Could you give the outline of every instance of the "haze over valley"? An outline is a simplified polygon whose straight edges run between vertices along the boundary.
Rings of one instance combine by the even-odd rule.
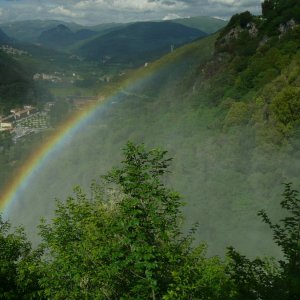
[[[14,236],[21,241],[28,239],[37,252],[31,252],[31,246],[12,263],[16,276],[9,277],[8,292],[0,285],[0,292],[10,293],[17,299],[32,292],[33,299],[96,299],[239,299],[296,299],[299,294],[299,219],[298,189],[300,185],[299,171],[300,69],[300,5],[294,0],[282,1],[249,1],[248,7],[235,0],[231,6],[216,0],[214,15],[221,17],[179,16],[190,11],[192,5],[185,1],[175,1],[171,6],[157,0],[162,10],[169,6],[178,9],[176,18],[117,21],[97,23],[75,22],[79,1],[74,9],[62,5],[70,14],[57,20],[18,20],[0,23],[0,201],[3,219],[15,226],[24,226],[26,238]],[[8,241],[9,233],[0,218],[0,237]],[[28,285],[23,286],[20,273],[29,278]],[[6,15],[15,4],[5,3]],[[154,17],[154,1],[147,1]],[[45,7],[41,5],[41,14],[46,12]],[[208,245],[205,252],[201,243]],[[281,221],[281,228],[274,224]],[[68,278],[64,286],[62,278]],[[224,15],[220,14],[222,4]]]

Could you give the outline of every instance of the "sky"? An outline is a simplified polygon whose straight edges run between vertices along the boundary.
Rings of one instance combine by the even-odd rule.
[[[212,16],[227,19],[234,14],[243,11],[248,10],[254,14],[259,14],[261,0],[0,0],[0,23],[25,20],[40,19],[52,19],[78,23],[86,25],[115,22],[127,22],[134,21],[172,19],[180,17],[205,16]]]

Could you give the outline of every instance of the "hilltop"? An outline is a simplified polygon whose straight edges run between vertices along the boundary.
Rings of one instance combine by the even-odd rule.
[[[197,17],[182,18],[171,20],[170,22],[178,23],[186,26],[200,30],[208,34],[211,34],[216,32],[227,25],[227,21],[220,19],[212,17],[203,16],[199,16]]]

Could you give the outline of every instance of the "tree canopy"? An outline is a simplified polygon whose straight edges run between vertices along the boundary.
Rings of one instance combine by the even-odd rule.
[[[287,212],[280,224],[274,224],[263,210],[259,214],[263,220],[272,229],[275,242],[282,248],[284,259],[277,262],[271,258],[257,258],[253,260],[247,258],[231,247],[225,260],[217,256],[207,258],[204,244],[195,244],[193,235],[197,227],[193,227],[187,235],[182,233],[182,200],[179,194],[168,188],[164,183],[171,159],[167,157],[167,152],[159,149],[146,150],[144,145],[138,145],[128,142],[123,151],[124,158],[121,165],[102,177],[101,182],[92,182],[90,194],[84,193],[80,187],[74,188],[74,194],[65,201],[58,201],[54,218],[48,224],[44,219],[40,226],[41,243],[34,251],[21,228],[11,233],[9,222],[0,221],[0,299],[183,299],[201,299],[206,300],[237,299],[299,299],[300,261],[300,250],[299,246],[300,202],[297,191],[292,189],[291,184],[286,184],[281,205]]]

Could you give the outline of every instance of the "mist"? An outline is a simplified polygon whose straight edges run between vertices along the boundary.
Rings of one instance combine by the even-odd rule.
[[[79,185],[88,193],[91,182],[97,180],[109,170],[120,163],[122,149],[128,140],[137,143],[144,143],[149,148],[159,147],[165,149],[173,159],[171,172],[166,179],[169,186],[181,194],[185,203],[184,212],[186,220],[184,230],[188,230],[193,224],[198,223],[197,240],[207,242],[210,255],[215,254],[224,255],[227,246],[232,246],[252,257],[259,255],[267,255],[279,256],[280,252],[273,242],[270,231],[257,215],[258,210],[265,209],[276,219],[280,218],[279,204],[282,191],[281,183],[288,182],[299,184],[298,172],[300,163],[297,152],[288,145],[277,146],[267,141],[263,143],[259,141],[259,129],[248,125],[225,128],[221,125],[225,117],[220,107],[207,105],[206,95],[202,91],[202,82],[194,78],[200,63],[199,56],[191,55],[183,61],[178,59],[166,64],[159,62],[160,67],[151,69],[147,75],[109,99],[106,104],[102,104],[71,138],[66,139],[55,155],[34,174],[34,178],[10,206],[6,216],[15,224],[23,224],[29,236],[33,241],[37,241],[36,227],[41,217],[52,218],[55,208],[55,199],[63,200],[72,194],[73,187]],[[201,59],[205,62],[207,50],[202,50]]]

